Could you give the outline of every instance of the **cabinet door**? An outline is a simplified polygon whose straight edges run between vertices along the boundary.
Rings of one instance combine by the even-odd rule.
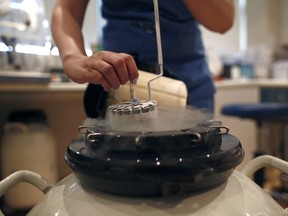
[[[253,155],[256,148],[256,141],[257,134],[256,125],[254,121],[249,119],[244,119],[234,116],[236,117],[222,115],[221,112],[222,107],[229,104],[238,103],[255,103],[259,101],[259,89],[255,86],[244,86],[217,86],[217,92],[215,96],[215,119],[221,120],[223,125],[228,126],[230,130],[230,133],[238,138],[242,144],[245,151],[245,158],[243,162],[238,167],[239,171],[243,168],[249,160],[253,158]]]

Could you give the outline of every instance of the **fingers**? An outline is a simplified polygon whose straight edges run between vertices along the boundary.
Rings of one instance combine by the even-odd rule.
[[[135,62],[132,56],[124,53],[115,53],[107,51],[102,51],[94,55],[93,55],[89,61],[90,62],[88,67],[91,72],[91,81],[94,83],[101,84],[106,91],[110,90],[111,88],[115,89],[124,84],[128,81],[133,81],[138,78],[138,70]]]
[[[109,70],[106,71],[105,70],[103,75],[110,81],[111,81],[111,85],[117,85],[118,83],[118,88],[120,84],[125,84],[129,79],[129,74],[128,69],[126,65],[127,58],[126,56],[121,54],[115,53],[110,52],[109,55],[103,57],[106,57],[103,59],[107,65],[109,69]],[[115,86],[112,87],[115,88]]]
[[[139,75],[137,67],[135,62],[132,56],[124,53],[119,53],[119,55],[121,55],[125,60],[126,67],[128,74],[128,80],[130,80],[132,82],[137,79]]]
[[[93,70],[93,72],[91,80],[89,82],[102,85],[105,91],[109,91],[112,87],[114,89],[119,88],[120,84],[116,76],[116,78],[115,79],[115,75],[113,71],[113,67],[111,70],[111,66],[107,64],[104,62],[98,62],[98,64],[101,69],[102,70]],[[113,79],[113,74],[114,74],[114,78]],[[115,81],[112,81],[113,80]]]
[[[105,80],[108,84],[109,86],[109,90],[111,88],[115,89],[120,87],[121,82],[112,64],[110,64],[105,61],[98,61],[97,64],[97,70],[100,74],[100,81],[105,82]],[[101,82],[100,84],[102,84]]]

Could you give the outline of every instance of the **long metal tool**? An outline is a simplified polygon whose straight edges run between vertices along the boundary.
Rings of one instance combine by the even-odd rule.
[[[160,24],[159,13],[158,0],[153,0],[154,6],[155,27],[156,33],[157,51],[158,55],[158,67],[160,71],[160,72],[157,76],[152,79],[148,81],[148,85],[149,101],[151,101],[151,88],[150,86],[152,81],[156,80],[157,79],[162,76],[163,76],[164,72],[163,65],[163,61],[162,48],[161,41]]]
[[[158,66],[157,70],[161,72],[155,77],[148,81],[148,87],[149,101],[151,101],[151,82],[160,77],[163,76],[164,72],[163,67],[163,59],[162,50],[161,39],[160,26],[159,11],[158,0],[153,0],[154,8],[155,25],[156,35],[157,48],[158,60]],[[134,90],[135,83],[130,83],[130,94],[131,102],[134,104],[136,104],[138,100],[136,98],[135,88]]]
[[[128,113],[133,114],[138,113],[136,112],[132,112],[128,111],[132,107],[136,107],[138,112],[138,108],[139,107],[146,107],[146,102],[150,102],[149,106],[151,103],[156,106],[156,101],[152,101],[151,98],[151,82],[160,77],[163,76],[164,71],[163,70],[163,61],[162,52],[161,39],[160,26],[159,11],[158,0],[153,0],[154,8],[155,26],[156,38],[157,48],[158,60],[157,71],[160,72],[158,75],[148,81],[148,91],[149,97],[148,101],[139,101],[136,97],[135,87],[135,83],[131,82],[130,83],[130,99],[131,99],[130,103],[124,105],[126,106],[117,106],[116,113],[120,114],[121,113],[122,114],[119,109],[123,109],[124,113]],[[111,112],[115,113],[115,109],[110,106],[109,109]],[[129,108],[128,110],[128,105],[129,104]]]

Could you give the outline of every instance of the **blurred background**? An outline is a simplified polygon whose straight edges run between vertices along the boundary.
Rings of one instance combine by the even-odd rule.
[[[18,152],[26,148],[35,155],[41,155],[44,148],[56,158],[44,155],[39,158],[57,165],[42,174],[56,182],[71,172],[65,163],[63,158],[68,144],[77,134],[77,128],[82,125],[85,118],[83,106],[83,93],[87,85],[74,83],[64,74],[60,60],[58,50],[53,41],[50,30],[50,17],[55,0],[0,0],[0,108],[1,170],[5,169],[4,165],[10,164],[14,171],[18,165],[27,163],[19,157],[12,161],[7,157],[6,135],[12,136],[15,131],[24,129],[9,123],[23,123],[30,126],[36,122],[42,130],[41,132],[49,141],[40,149],[32,145],[13,146],[12,150]],[[242,143],[246,153],[244,162],[238,167],[239,171],[253,157],[258,148],[260,128],[257,121],[252,118],[240,118],[236,116],[226,116],[221,110],[227,105],[237,103],[246,103],[261,104],[267,102],[278,104],[288,104],[288,0],[235,0],[236,10],[236,18],[233,28],[223,35],[218,34],[201,27],[210,68],[214,78],[217,91],[215,97],[215,118],[220,120],[230,128],[231,133],[238,137]],[[90,0],[83,27],[86,51],[88,55],[101,49],[102,26],[106,24],[99,11],[101,0]],[[288,156],[286,132],[288,127],[284,118],[284,124],[276,122],[265,124],[261,131],[267,146],[276,146],[281,140],[281,145],[275,151],[269,150],[268,154],[273,154],[286,160]],[[46,170],[40,161],[36,171]],[[287,176],[281,176],[282,180],[287,182]],[[36,116],[36,120],[31,117],[31,111]],[[282,189],[284,184],[275,183]],[[53,172],[53,176],[48,176]]]

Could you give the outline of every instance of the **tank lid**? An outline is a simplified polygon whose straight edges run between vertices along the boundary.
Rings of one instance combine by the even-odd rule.
[[[98,190],[115,194],[133,196],[164,196],[195,192],[198,191],[211,189],[226,181],[233,171],[236,166],[243,160],[244,154],[240,141],[232,135],[220,132],[217,128],[210,127],[210,124],[201,124],[189,129],[178,131],[152,132],[142,135],[138,132],[94,132],[90,129],[85,138],[73,140],[68,147],[65,157],[66,162],[71,167],[83,186],[91,190]],[[201,136],[195,136],[196,133]]]

